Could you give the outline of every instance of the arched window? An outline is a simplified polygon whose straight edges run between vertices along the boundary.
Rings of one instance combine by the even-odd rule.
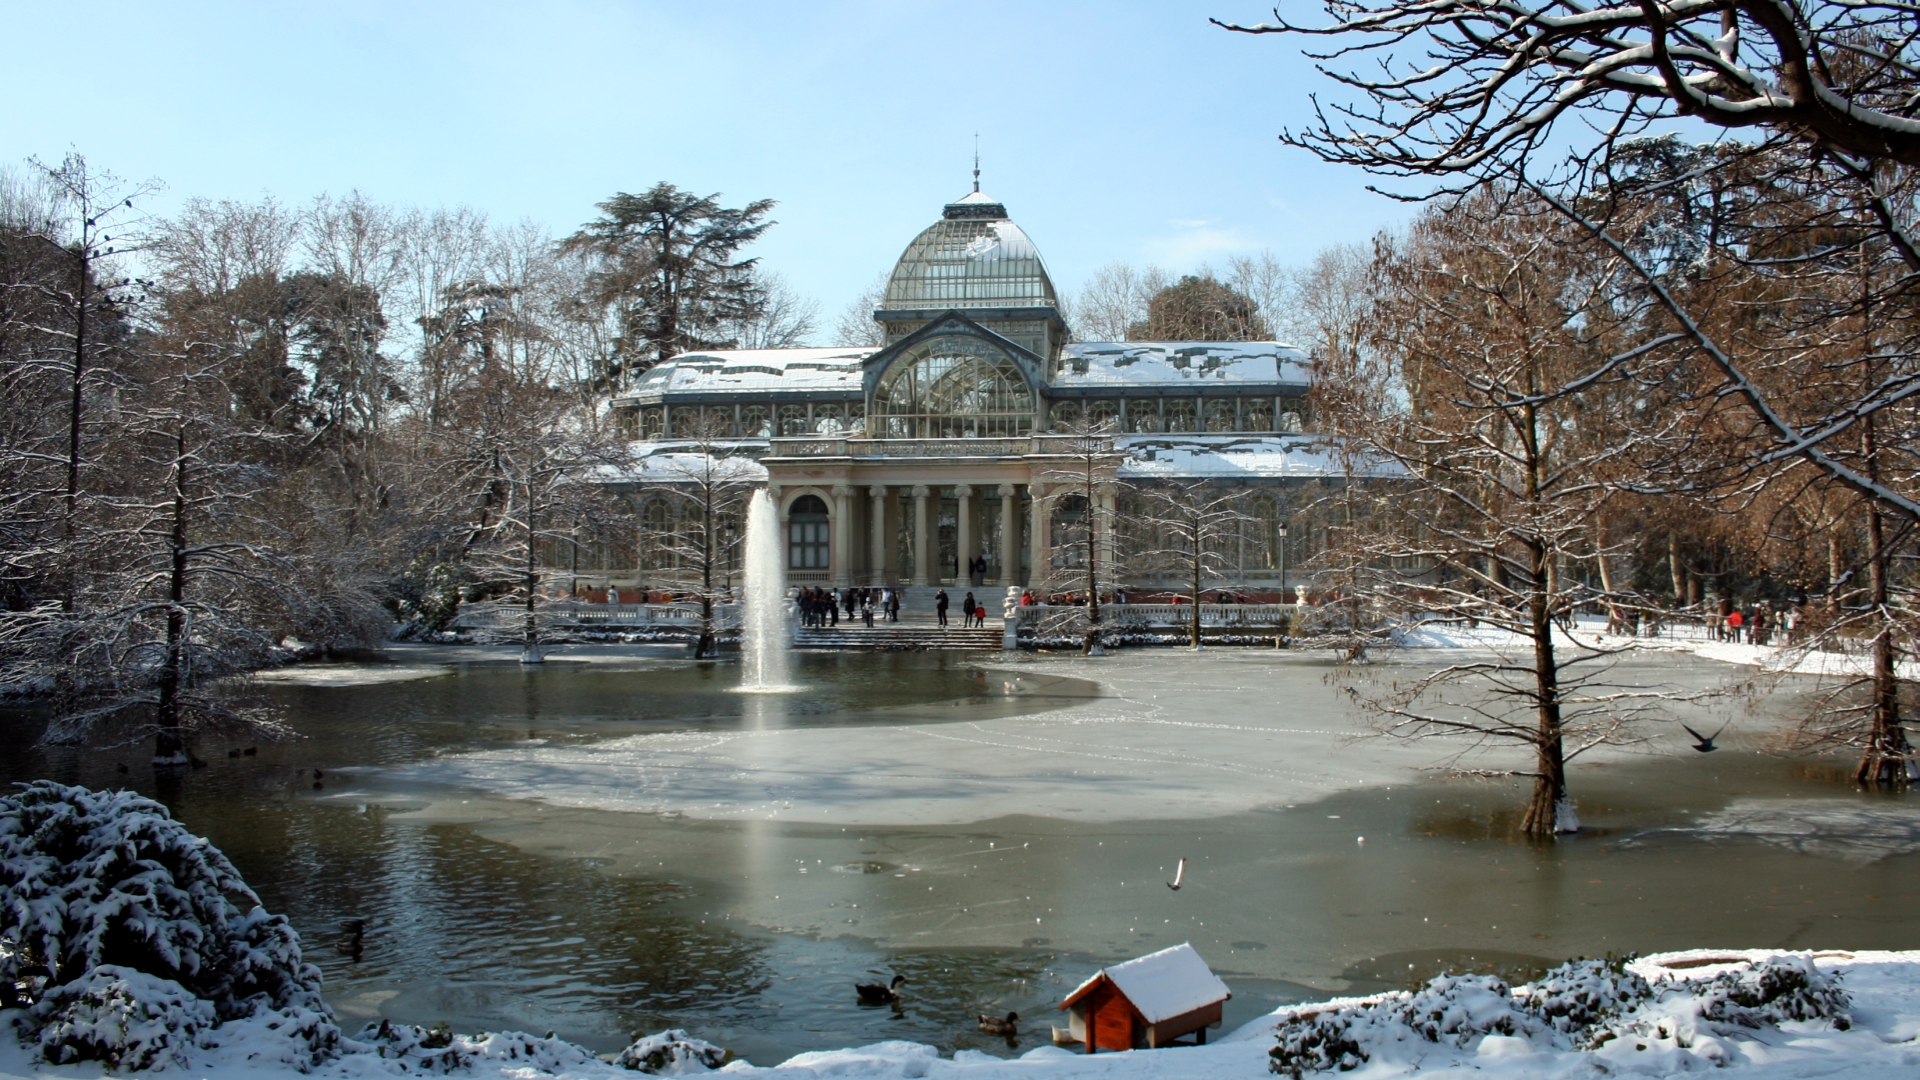
[[[1135,399],[1127,401],[1127,430],[1138,433],[1152,433],[1160,431],[1160,423],[1158,401],[1149,399]]]
[[[658,438],[662,433],[664,418],[663,410],[659,408],[643,409],[641,415],[641,434],[643,438]]]
[[[1266,398],[1250,398],[1243,401],[1242,405],[1240,430],[1250,432],[1267,432],[1272,430],[1272,401]]]
[[[1067,494],[1055,502],[1051,518],[1052,565],[1056,569],[1080,569],[1086,567],[1088,530],[1092,527],[1086,497],[1078,494]]]
[[[672,509],[666,500],[657,498],[647,501],[641,511],[641,563],[645,570],[660,570],[671,567],[675,546]]]
[[[672,408],[670,420],[672,437],[679,438],[693,437],[698,434],[700,411],[694,407],[683,406]]]
[[[1088,403],[1086,407],[1086,417],[1089,425],[1105,425],[1117,423],[1118,407],[1116,402],[1107,400],[1096,400]]]
[[[823,500],[813,495],[806,495],[794,500],[789,509],[789,570],[826,570],[829,564],[829,528],[827,507]]]
[[[1208,432],[1234,432],[1236,422],[1235,411],[1235,402],[1231,399],[1216,398],[1207,400],[1205,410],[1205,427]]]
[[[779,434],[784,437],[801,436],[807,434],[807,411],[805,405],[781,405],[779,409]]]
[[[771,435],[768,410],[765,405],[751,404],[742,406],[741,411],[740,432],[742,436],[752,438],[765,438]]]
[[[1051,429],[1056,432],[1062,432],[1081,420],[1081,406],[1075,401],[1059,401],[1052,405],[1050,411]]]
[[[1025,435],[1032,430],[1034,402],[1032,391],[1012,359],[999,348],[973,337],[950,335],[932,338],[907,350],[890,364],[875,388],[868,433],[883,438],[945,438]]]
[[[1280,553],[1278,530],[1281,520],[1281,508],[1271,495],[1257,494],[1249,498],[1246,507],[1247,519],[1243,524],[1245,542],[1243,570],[1248,573],[1271,572],[1277,570]]]
[[[1195,419],[1195,401],[1180,399],[1171,399],[1164,402],[1165,430],[1171,433],[1189,433],[1196,430]]]
[[[813,408],[813,419],[812,426],[815,433],[826,435],[839,434],[843,428],[840,416],[840,407],[838,403],[826,402],[817,404]]]

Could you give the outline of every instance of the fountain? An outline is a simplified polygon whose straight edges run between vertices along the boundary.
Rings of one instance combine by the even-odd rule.
[[[738,691],[745,693],[786,693],[801,689],[789,683],[788,648],[785,603],[784,563],[778,513],[772,496],[763,489],[752,494],[747,515],[744,606],[742,622],[742,680]]]

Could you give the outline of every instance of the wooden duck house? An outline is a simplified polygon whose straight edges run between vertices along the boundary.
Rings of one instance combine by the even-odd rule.
[[[1057,1042],[1085,1045],[1087,1052],[1165,1047],[1184,1035],[1194,1034],[1196,1044],[1205,1044],[1205,1029],[1221,1025],[1224,1003],[1232,994],[1191,946],[1185,943],[1101,970],[1077,987],[1059,1007],[1069,1012],[1069,1029],[1055,1029]]]

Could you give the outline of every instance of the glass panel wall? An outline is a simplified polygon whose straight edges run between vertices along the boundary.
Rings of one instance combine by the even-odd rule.
[[[980,339],[954,335],[932,338],[913,347],[891,363],[875,389],[872,405],[872,433],[883,438],[942,438],[1021,436],[1032,431],[1034,396],[1014,362],[1003,351]]]

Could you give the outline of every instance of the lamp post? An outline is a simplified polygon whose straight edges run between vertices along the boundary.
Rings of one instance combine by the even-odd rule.
[[[1281,597],[1281,602],[1285,604],[1287,591],[1286,572],[1286,542],[1288,535],[1288,525],[1283,521],[1278,526],[1279,567],[1280,571]]]

